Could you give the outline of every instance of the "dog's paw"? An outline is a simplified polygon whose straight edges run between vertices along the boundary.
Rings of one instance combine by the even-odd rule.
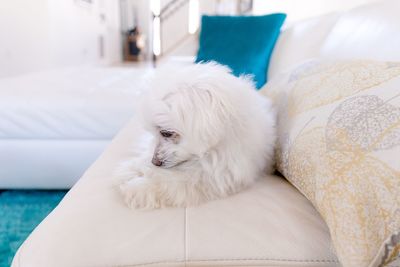
[[[121,184],[126,183],[133,179],[142,178],[143,178],[144,175],[146,171],[146,167],[144,167],[144,164],[139,164],[134,161],[128,161],[121,163],[115,171],[114,174],[114,180],[116,184]]]
[[[162,205],[156,185],[145,178],[139,177],[122,183],[119,188],[124,198],[125,203],[132,209],[146,210],[153,209],[157,209],[162,207]]]

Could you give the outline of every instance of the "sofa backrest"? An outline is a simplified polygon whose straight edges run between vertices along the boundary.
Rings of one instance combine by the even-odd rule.
[[[356,8],[342,14],[321,48],[320,55],[323,57],[332,57],[341,59],[354,58],[360,58],[389,61],[400,61],[400,0],[382,0],[374,3]]]
[[[334,13],[325,15],[309,19],[299,22],[288,28],[284,29],[281,33],[273,51],[269,65],[267,78],[269,79],[301,62],[310,58],[314,58],[319,56],[319,51],[324,42],[338,18],[340,14]]]
[[[279,38],[272,55],[269,67],[268,75],[268,79],[272,78],[283,71],[289,69],[305,60],[312,58],[341,59],[369,59],[391,61],[400,61],[400,0],[379,0],[379,1],[340,13],[330,14],[307,20],[296,24],[284,30]]]

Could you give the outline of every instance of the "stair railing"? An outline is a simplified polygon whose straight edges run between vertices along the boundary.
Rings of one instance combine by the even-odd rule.
[[[153,26],[152,31],[152,45],[153,43],[152,52],[152,60],[153,66],[156,66],[157,60],[162,54],[163,49],[162,48],[162,24],[166,21],[182,8],[188,4],[189,0],[172,0],[165,5],[161,9],[160,4],[160,0],[153,0],[152,17]]]

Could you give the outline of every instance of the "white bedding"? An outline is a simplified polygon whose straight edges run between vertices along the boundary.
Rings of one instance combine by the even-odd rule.
[[[14,77],[0,79],[0,188],[70,188],[105,148],[112,138],[134,113],[135,104],[141,90],[140,84],[145,76],[152,72],[152,68],[104,67],[86,67],[49,71]]]
[[[143,78],[152,69],[146,68],[91,68],[87,67],[43,72],[3,79],[0,80],[0,139],[111,139],[114,135],[126,122],[132,116],[134,104],[140,90],[139,84]]]

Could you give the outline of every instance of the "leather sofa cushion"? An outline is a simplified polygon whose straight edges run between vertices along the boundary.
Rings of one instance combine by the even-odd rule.
[[[307,199],[285,180],[277,176],[260,177],[259,181],[251,188],[230,198],[212,202],[196,207],[184,209],[167,209],[151,211],[134,211],[126,207],[116,189],[112,174],[118,163],[129,155],[131,138],[141,133],[133,120],[113,141],[109,147],[70,191],[59,205],[37,228],[20,248],[13,262],[13,267],[114,266],[314,266],[338,266],[326,225]]]

